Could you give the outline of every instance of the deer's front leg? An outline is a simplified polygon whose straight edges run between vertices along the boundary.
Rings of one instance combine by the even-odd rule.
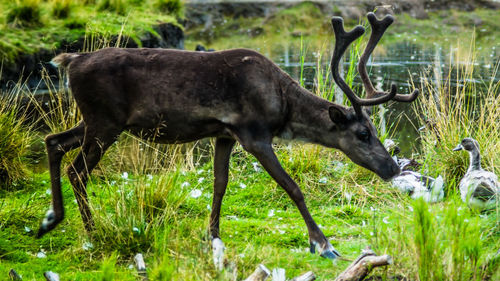
[[[217,270],[222,270],[223,266],[223,258],[224,244],[223,244],[219,234],[219,224],[221,205],[223,197],[225,193],[228,181],[229,163],[231,152],[235,142],[233,139],[222,138],[218,138],[215,145],[214,168],[214,187],[212,209],[210,219],[210,231],[212,242],[214,263]]]
[[[334,259],[340,256],[340,255],[331,245],[317,225],[310,214],[306,206],[303,195],[299,187],[281,166],[272,148],[271,142],[255,141],[243,144],[243,146],[256,157],[266,170],[274,179],[287,193],[297,206],[306,224],[308,229],[311,249],[311,253],[314,253],[317,246],[321,256],[331,259]]]

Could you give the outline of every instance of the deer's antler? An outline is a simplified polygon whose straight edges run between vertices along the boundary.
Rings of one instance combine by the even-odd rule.
[[[383,95],[387,95],[387,92],[380,91],[376,91],[371,82],[368,76],[366,68],[366,64],[369,57],[378,43],[387,28],[394,22],[394,18],[390,15],[385,16],[382,20],[378,20],[374,13],[371,12],[367,14],[367,17],[372,29],[371,35],[367,45],[359,61],[358,66],[358,71],[367,94],[367,98],[371,98],[376,97]],[[419,94],[419,90],[415,89],[411,94],[407,95],[396,94],[392,99],[396,101],[405,102],[410,102],[416,99]],[[391,92],[395,91],[394,85],[392,85]]]
[[[331,62],[331,67],[332,75],[335,81],[349,99],[358,116],[362,116],[361,106],[367,106],[380,104],[390,100],[396,95],[396,86],[392,84],[391,92],[377,97],[372,97],[365,99],[359,98],[340,76],[338,71],[341,58],[349,45],[363,34],[365,30],[362,26],[357,26],[349,32],[346,32],[343,25],[343,19],[340,17],[333,17],[331,21],[334,31],[336,40],[335,43],[335,47]]]

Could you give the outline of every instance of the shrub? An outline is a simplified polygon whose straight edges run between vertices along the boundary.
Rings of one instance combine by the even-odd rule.
[[[7,23],[11,24],[15,26],[35,26],[41,24],[41,20],[40,5],[39,0],[17,0],[14,5],[8,13],[7,16]]]
[[[127,9],[127,5],[128,3],[124,0],[100,0],[98,4],[98,10],[102,11],[105,10],[112,12],[114,12],[122,15],[126,13]]]
[[[7,187],[11,184],[26,177],[26,171],[25,162],[29,154],[29,149],[33,136],[29,127],[23,124],[24,119],[22,113],[20,113],[14,95],[0,95],[0,187]]]
[[[71,9],[71,0],[53,0],[52,5],[52,15],[57,18],[66,18],[69,16]]]
[[[155,7],[162,11],[170,14],[176,16],[181,16],[183,7],[183,4],[181,0],[157,0],[155,4]]]

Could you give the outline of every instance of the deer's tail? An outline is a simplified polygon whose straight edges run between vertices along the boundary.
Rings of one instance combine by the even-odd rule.
[[[80,54],[74,53],[62,53],[53,58],[50,63],[56,67],[60,67],[65,68],[70,64],[73,59],[79,56],[80,56]]]

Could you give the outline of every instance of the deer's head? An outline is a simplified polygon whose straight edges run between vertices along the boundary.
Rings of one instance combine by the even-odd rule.
[[[372,30],[371,36],[358,64],[358,70],[367,94],[365,99],[359,98],[340,76],[338,71],[341,58],[349,45],[366,31],[362,26],[357,26],[348,33],[344,30],[342,17],[332,17],[332,24],[336,37],[334,53],[331,62],[331,69],[334,80],[351,102],[353,108],[347,109],[340,106],[332,106],[329,110],[330,117],[335,124],[334,128],[339,136],[337,145],[353,162],[374,172],[386,181],[400,173],[399,168],[377,137],[377,132],[363,106],[371,106],[381,104],[391,100],[406,102],[411,102],[417,98],[419,91],[415,89],[411,95],[403,95],[397,94],[396,86],[392,84],[390,92],[376,91],[369,79],[366,69],[366,62],[385,31],[394,20],[390,15],[379,21],[373,13],[368,13],[367,17],[370,23]]]

